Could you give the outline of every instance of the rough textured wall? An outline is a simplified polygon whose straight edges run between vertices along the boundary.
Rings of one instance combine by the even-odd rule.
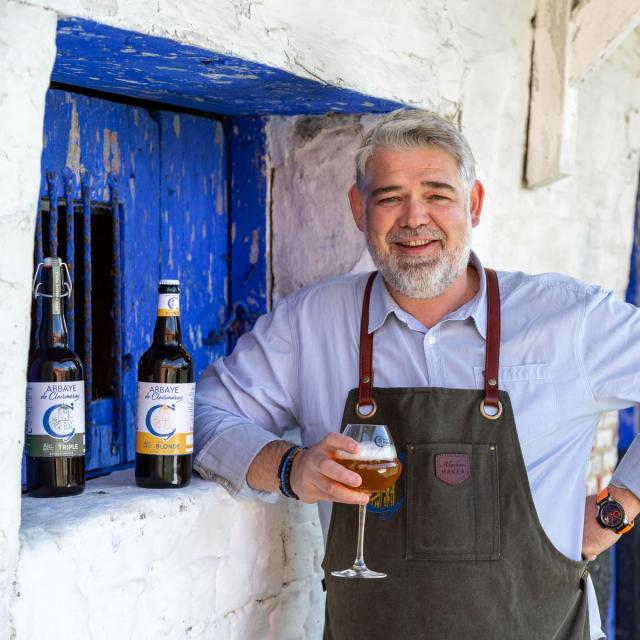
[[[0,438],[0,484],[2,491],[0,502],[0,637],[9,637],[11,624],[8,606],[10,602],[18,549],[18,528],[20,520],[20,464],[23,441],[25,378],[30,320],[30,292],[32,272],[33,239],[40,170],[39,166],[44,108],[44,96],[55,53],[54,44],[56,17],[52,12],[9,2],[0,4],[0,199],[0,296],[2,312],[0,327],[3,373],[0,377],[0,420],[2,431]]]
[[[578,108],[575,135],[575,170],[573,175],[549,186],[531,190],[522,187],[527,110],[528,60],[524,54],[525,42],[520,45],[522,55],[504,56],[505,64],[500,66],[493,55],[484,58],[482,47],[468,52],[477,62],[468,75],[462,112],[459,118],[477,159],[479,178],[485,183],[486,197],[481,223],[474,231],[474,247],[486,263],[497,268],[534,272],[559,271],[612,288],[623,296],[627,283],[640,153],[640,32],[633,33],[607,61],[575,88]],[[305,284],[349,270],[369,268],[364,242],[351,217],[346,192],[355,179],[353,156],[363,132],[376,120],[373,116],[336,116],[332,117],[272,118],[269,129],[273,170],[272,241],[275,300]]]
[[[571,176],[545,187],[532,190],[523,189],[518,178],[523,174],[523,142],[506,141],[507,125],[516,113],[505,120],[495,136],[503,139],[492,158],[485,158],[484,152],[477,153],[481,176],[488,188],[484,219],[476,231],[475,246],[484,259],[501,268],[518,269],[533,272],[556,270],[611,288],[623,296],[627,285],[630,249],[633,238],[633,217],[640,161],[640,31],[629,36],[620,47],[576,88],[575,170]],[[517,115],[524,126],[526,113],[519,107]]]
[[[420,104],[447,105],[447,109],[456,111],[467,71],[465,38],[478,38],[483,41],[482,28],[491,23],[500,43],[508,43],[515,25],[524,15],[526,28],[533,11],[534,0],[520,3],[516,10],[508,0],[485,0],[480,7],[471,0],[457,0],[454,7],[448,0],[420,1],[314,0],[310,2],[295,0],[160,0],[145,3],[138,0],[24,0],[32,4],[53,9],[62,15],[80,17],[122,28],[168,38],[257,61],[338,86],[345,86],[374,96],[391,97]],[[458,14],[468,21],[468,26],[458,24]],[[495,44],[486,40],[485,46],[493,48]]]
[[[284,499],[273,505],[232,499],[221,486],[196,478],[188,488],[178,491],[151,491],[135,488],[132,469],[92,482],[82,496],[47,501],[25,498],[21,556],[17,576],[19,592],[13,606],[17,640],[55,639],[126,640],[178,639],[227,640],[312,640],[322,637],[324,596],[321,585],[322,536],[315,507]]]

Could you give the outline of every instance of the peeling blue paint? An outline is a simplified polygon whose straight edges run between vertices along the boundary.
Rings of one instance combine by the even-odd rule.
[[[226,353],[226,343],[209,338],[218,333],[221,327],[215,310],[225,303],[224,279],[230,269],[225,257],[227,252],[228,232],[226,197],[227,149],[222,123],[210,118],[164,111],[155,112],[155,118],[158,123],[161,145],[160,209],[164,212],[161,223],[161,277],[180,279],[182,328],[186,347],[193,356],[196,378],[213,361]]]
[[[57,56],[51,79],[61,83],[189,108],[228,115],[295,114],[317,114],[332,111],[351,113],[387,112],[401,106],[398,102],[372,97],[357,92],[301,77],[259,63],[221,54],[167,39],[123,30],[85,20],[72,18],[59,20],[57,35]]]
[[[230,128],[231,156],[231,173],[232,177],[230,210],[231,226],[231,283],[230,298],[233,317],[242,317],[242,322],[234,324],[234,332],[231,337],[232,344],[239,336],[241,331],[252,325],[258,315],[266,312],[268,305],[267,282],[268,266],[266,236],[268,177],[265,163],[266,149],[265,119],[257,117],[237,117]]]

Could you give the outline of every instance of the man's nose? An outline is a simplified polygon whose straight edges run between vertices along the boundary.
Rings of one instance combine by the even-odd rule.
[[[411,198],[406,200],[402,216],[400,222],[401,226],[414,228],[431,223],[428,204],[420,198]]]

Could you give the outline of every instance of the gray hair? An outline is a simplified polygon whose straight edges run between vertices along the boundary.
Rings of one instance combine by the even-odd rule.
[[[453,123],[433,112],[414,109],[398,109],[388,114],[373,127],[364,137],[356,154],[356,182],[361,194],[365,191],[368,165],[376,150],[384,148],[400,150],[424,147],[436,147],[450,154],[457,162],[459,174],[466,195],[468,196],[475,181],[475,161],[467,141]]]

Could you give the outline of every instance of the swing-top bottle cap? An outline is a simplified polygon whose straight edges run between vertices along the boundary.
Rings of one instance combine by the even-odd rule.
[[[60,259],[56,256],[52,256],[50,257],[44,257],[43,262],[43,266],[46,267],[51,267],[53,263],[54,260],[59,261]]]
[[[180,281],[176,279],[161,279],[159,283],[160,285],[179,286]]]

